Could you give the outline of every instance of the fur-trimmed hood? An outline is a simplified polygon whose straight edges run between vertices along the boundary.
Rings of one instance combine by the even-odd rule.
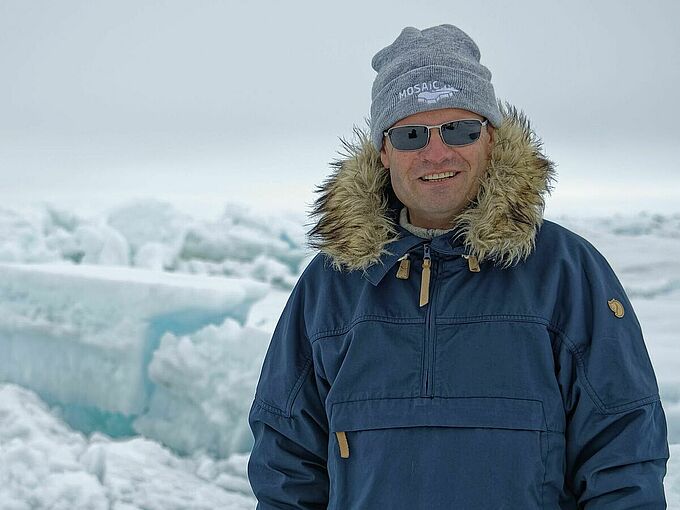
[[[461,237],[469,255],[475,256],[479,262],[488,260],[499,266],[509,267],[527,258],[535,246],[535,237],[543,221],[544,197],[553,190],[549,182],[555,179],[554,164],[543,155],[541,142],[530,127],[527,117],[507,103],[499,105],[504,118],[502,124],[495,132],[495,139],[486,173],[482,179],[477,196],[459,216],[456,228],[456,237]],[[400,211],[403,206],[395,195],[391,185],[389,174],[382,165],[379,155],[366,133],[356,129],[357,143],[342,141],[346,151],[342,158],[331,163],[335,170],[315,191],[322,194],[316,199],[311,214],[319,219],[308,233],[309,245],[327,255],[336,270],[363,270],[380,261],[383,254],[389,254],[388,245],[401,237],[398,225]]]

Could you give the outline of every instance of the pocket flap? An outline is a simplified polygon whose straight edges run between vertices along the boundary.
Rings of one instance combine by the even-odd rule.
[[[331,432],[404,427],[431,426],[448,427],[476,427],[547,431],[542,402],[538,400],[498,397],[466,397],[444,398],[440,397],[428,398],[416,397],[414,398],[386,398],[339,402],[332,404],[330,420]]]

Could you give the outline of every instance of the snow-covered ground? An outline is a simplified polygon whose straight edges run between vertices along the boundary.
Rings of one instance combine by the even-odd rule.
[[[314,254],[304,248],[305,217],[264,216],[240,206],[229,205],[220,219],[210,222],[194,220],[166,203],[149,200],[125,204],[96,218],[84,218],[48,205],[20,210],[0,209],[0,510],[110,509],[115,510],[254,509],[256,504],[245,473],[252,440],[246,418],[269,339],[293,284]],[[680,324],[680,217],[643,214],[635,217],[549,218],[586,237],[604,254],[621,280],[636,310],[655,369],[668,422],[672,456],[665,481],[669,509],[680,507],[680,405],[680,345],[675,338]]]

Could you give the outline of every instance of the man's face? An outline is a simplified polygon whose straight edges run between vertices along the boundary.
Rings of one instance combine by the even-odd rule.
[[[489,123],[482,129],[479,139],[473,143],[462,147],[452,147],[444,144],[437,129],[431,130],[429,144],[422,149],[414,151],[400,151],[393,148],[388,137],[385,137],[380,155],[383,166],[389,170],[392,186],[397,197],[408,209],[410,223],[418,227],[447,229],[453,226],[452,221],[477,195],[481,178],[485,173],[489,156],[493,145],[493,127]],[[479,115],[466,110],[451,108],[446,108],[416,113],[400,120],[394,126],[413,124],[437,125],[445,122],[466,119],[484,119]],[[452,177],[438,181],[425,182],[421,176],[451,171],[460,173]]]

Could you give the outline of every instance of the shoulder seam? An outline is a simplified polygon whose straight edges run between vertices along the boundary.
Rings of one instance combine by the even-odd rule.
[[[585,369],[585,363],[583,359],[583,354],[569,338],[567,334],[556,326],[551,325],[551,329],[561,338],[563,343],[568,351],[576,360],[578,373],[582,378],[583,384],[591,400],[602,414],[613,414],[628,411],[656,401],[660,400],[660,396],[658,393],[639,399],[616,406],[606,406],[602,400],[597,394],[587,377]]]
[[[286,403],[285,409],[282,409],[265,401],[257,393],[255,396],[255,403],[263,409],[277,415],[279,415],[285,418],[291,418],[292,416],[291,410],[294,402],[312,365],[312,361],[311,357],[307,357],[303,368],[288,396]]]

